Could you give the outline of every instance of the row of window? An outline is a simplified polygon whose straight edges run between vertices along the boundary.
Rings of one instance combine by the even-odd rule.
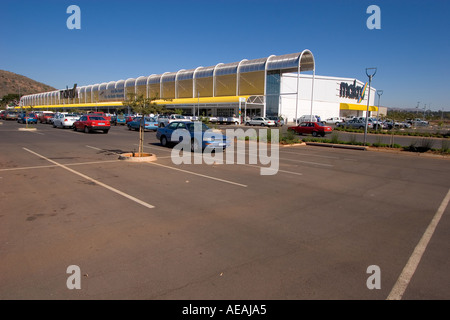
[[[195,69],[183,70],[145,77],[132,78],[125,80],[113,81],[106,83],[84,86],[67,90],[61,90],[25,96],[21,98],[21,105],[27,106],[90,103],[117,101],[122,101],[134,95],[142,95],[149,98],[168,99],[248,95],[266,95],[266,86],[267,76],[286,72],[314,70],[314,60],[312,54],[308,49],[303,52],[252,60],[243,60],[239,62],[225,64],[221,63],[210,67],[199,67]],[[279,89],[273,89],[274,85],[278,85],[271,78],[269,93],[279,92]]]

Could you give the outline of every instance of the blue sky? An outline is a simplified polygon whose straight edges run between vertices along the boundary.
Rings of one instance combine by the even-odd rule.
[[[415,1],[391,0],[383,1],[367,0],[239,0],[186,0],[182,1],[132,0],[121,1],[91,0],[87,1],[71,0],[1,0],[0,5],[0,69],[18,73],[57,88],[85,85],[194,68],[200,66],[211,66],[217,64],[298,52],[308,48],[314,53],[317,75],[347,77],[367,81],[365,67],[378,67],[377,73],[373,79],[372,86],[383,91],[380,104],[390,107],[419,107],[450,111],[450,0]],[[73,4],[81,8],[81,30],[69,30],[65,24],[70,15],[66,13],[67,7]],[[369,30],[365,24],[370,15],[365,12],[369,5],[379,5],[381,12],[381,29]]]

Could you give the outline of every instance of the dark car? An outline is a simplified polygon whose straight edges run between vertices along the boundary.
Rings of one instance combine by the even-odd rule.
[[[322,136],[322,137],[332,132],[333,130],[331,126],[326,125],[321,122],[303,122],[298,125],[299,126],[288,127],[288,130],[291,130],[299,134],[311,134],[315,137],[318,136]]]
[[[232,144],[227,139],[227,137],[217,132],[215,132],[203,123],[197,122],[197,127],[195,122],[189,121],[173,121],[164,127],[160,127],[157,129],[156,138],[160,140],[162,146],[168,146],[171,144],[177,144],[181,142],[183,138],[173,138],[173,133],[177,130],[187,130],[190,134],[190,142],[191,152],[202,150],[206,148],[215,149],[224,149]],[[195,128],[199,128],[201,131],[202,142],[198,141],[197,142]]]

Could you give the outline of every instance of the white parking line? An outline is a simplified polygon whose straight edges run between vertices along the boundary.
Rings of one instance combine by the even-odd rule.
[[[417,267],[434,232],[448,204],[450,200],[450,188],[447,193],[434,216],[414,250],[408,261],[386,300],[401,300],[402,297],[411,279],[414,274]]]
[[[308,157],[318,157],[332,159],[339,159],[339,157],[332,156],[328,156],[312,154],[299,152],[291,152],[280,149],[280,153],[294,154],[297,155]]]
[[[247,187],[247,185],[242,184],[231,181],[218,178],[202,174],[186,170],[169,166],[160,164],[153,162],[145,162],[148,164],[159,166],[173,170],[174,170],[190,174],[218,181],[230,184],[235,185],[242,187]]]
[[[8,171],[23,170],[27,170],[44,168],[48,168],[57,167],[57,165],[45,165],[41,166],[21,167],[12,168],[0,169],[0,172]],[[69,166],[87,165],[94,164],[99,164],[115,162],[119,162],[121,160],[107,160],[105,161],[98,161],[86,162],[82,162],[66,164],[64,165]]]
[[[116,193],[141,205],[148,208],[154,208],[154,206],[134,197],[119,190],[105,184],[88,176],[85,175],[57,162],[50,159],[33,151],[26,148],[22,148],[25,150],[33,154],[54,164],[59,167],[60,167],[81,177],[107,189]]]
[[[96,147],[95,147],[87,145],[86,146],[86,147],[96,150],[102,151],[104,150]]]
[[[281,172],[291,174],[298,175],[302,175],[302,173],[295,172],[289,171],[278,169],[273,169],[273,171],[277,172]],[[268,167],[259,166],[255,165],[245,164],[236,164],[238,165],[242,165],[251,167],[260,168],[266,168],[266,170],[270,170],[270,168]]]

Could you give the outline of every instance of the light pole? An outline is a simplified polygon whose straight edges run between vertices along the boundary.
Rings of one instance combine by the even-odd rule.
[[[370,99],[371,83],[372,79],[375,75],[377,71],[377,69],[376,67],[372,67],[370,68],[366,68],[366,75],[368,76],[369,80],[369,88],[368,97],[366,114],[365,121],[364,141],[364,146],[366,145],[367,133],[368,119],[369,107]]]
[[[377,90],[378,99],[378,103],[377,118],[377,127],[377,131],[380,126],[379,120],[379,116],[380,100],[382,93],[383,95],[383,90]]]

